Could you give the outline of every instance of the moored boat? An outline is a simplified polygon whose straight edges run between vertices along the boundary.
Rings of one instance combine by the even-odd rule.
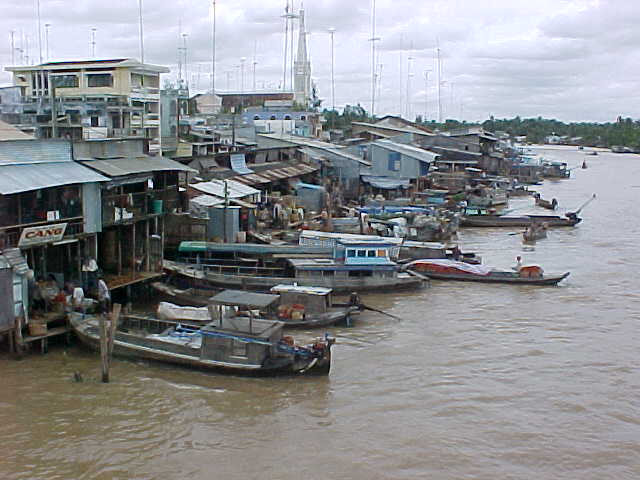
[[[547,223],[547,227],[566,227],[575,226],[583,220],[575,214],[570,212],[563,217],[559,216],[543,215],[507,216],[489,215],[467,216],[462,219],[462,227],[527,227],[534,223]]]
[[[550,201],[542,199],[539,193],[536,193],[534,196],[535,201],[535,205],[547,209],[552,210],[556,210],[558,203],[556,199],[554,198]]]
[[[226,374],[260,376],[309,374],[325,375],[329,373],[331,362],[331,348],[335,341],[327,335],[311,344],[303,346],[295,345],[292,338],[283,336],[284,323],[249,317],[239,317],[229,321],[220,320],[201,327],[184,327],[180,323],[140,317],[134,318],[125,316],[116,331],[114,342],[114,355],[124,356],[167,363]],[[82,343],[94,350],[100,350],[99,317],[73,313],[70,317],[71,327]]]
[[[502,283],[528,285],[555,285],[569,276],[570,272],[554,275],[545,275],[539,266],[528,266],[522,267],[517,271],[496,270],[482,265],[470,265],[465,263],[446,260],[417,260],[406,265],[407,269],[412,269],[432,279],[440,280],[467,281],[489,283]]]
[[[547,237],[547,228],[546,224],[540,224],[534,223],[529,226],[523,233],[523,238],[525,242],[534,242],[538,240],[543,239]]]

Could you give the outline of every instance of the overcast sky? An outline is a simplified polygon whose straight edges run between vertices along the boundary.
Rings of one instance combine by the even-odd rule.
[[[640,73],[640,1],[630,0],[377,0],[376,38],[381,71],[376,113],[427,114],[429,119],[437,118],[437,82],[435,50],[439,44],[442,61],[441,103],[444,117],[480,121],[489,117],[536,116],[553,117],[568,121],[613,121],[618,115],[640,117],[640,90],[636,81]],[[316,0],[305,2],[306,20],[313,77],[325,106],[331,107],[329,27],[335,28],[335,56],[336,106],[359,103],[370,111],[371,96],[371,0]],[[283,73],[284,22],[281,18],[287,0],[217,0],[217,46],[216,89],[240,89],[240,58],[245,57],[245,91],[253,88],[252,65],[256,49],[256,87],[275,89],[281,86]],[[96,58],[139,57],[137,0],[40,0],[43,54],[46,58],[44,25],[49,22],[49,60],[83,59],[91,57],[91,28],[96,28]],[[173,72],[166,78],[175,78],[181,33],[187,33],[189,78],[193,91],[204,91],[210,86],[211,58],[211,0],[143,0],[145,62],[169,66]],[[36,0],[0,0],[1,61],[4,66],[11,64],[10,32],[15,29],[15,53],[15,63],[19,64],[28,51],[30,64],[39,60]],[[10,84],[10,77],[4,70],[0,75],[0,84]],[[431,70],[426,89],[424,71]]]

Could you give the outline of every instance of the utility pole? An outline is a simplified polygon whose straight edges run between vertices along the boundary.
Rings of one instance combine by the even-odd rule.
[[[429,74],[432,70],[425,70],[424,74],[425,76],[425,104],[424,117],[423,121],[426,123],[428,119],[428,80]]]
[[[184,66],[184,75],[186,86],[187,89],[189,86],[188,66],[187,59],[188,61],[187,50],[187,40],[188,34],[186,33],[182,33],[183,44]]]
[[[441,90],[442,83],[441,76],[441,67],[440,50],[439,43],[436,50],[437,56],[437,71],[438,83],[437,87],[438,103],[438,123],[442,124],[442,113]]]
[[[211,77],[211,88],[212,96],[215,96],[215,77],[216,55],[216,0],[213,0],[212,3],[212,54]],[[215,104],[215,97],[214,99],[213,99]]]
[[[376,0],[372,0],[372,9],[371,32],[371,39],[370,37],[371,45],[371,117],[373,118],[375,115],[375,104],[376,82],[376,41],[380,41],[380,37],[376,37]]]
[[[252,91],[255,92],[256,90],[256,71],[257,59],[256,61],[257,53],[257,40],[255,40],[254,43],[254,53],[252,65]]]
[[[11,30],[10,32],[10,36],[11,58],[11,65],[15,67],[15,42],[14,40],[15,30]]]
[[[42,44],[41,20],[40,9],[40,0],[36,0],[37,12],[37,19],[38,35],[39,57],[39,63],[41,64],[43,63]]]
[[[336,29],[332,27],[328,29],[331,39],[331,81],[332,107],[332,111],[335,111],[335,86],[334,63],[334,36]]]
[[[240,61],[241,81],[241,94],[244,94],[244,68],[246,60],[246,58],[245,57],[241,57]]]
[[[139,41],[140,55],[140,59],[141,63],[144,63],[144,53],[143,30],[143,17],[142,15],[143,11],[142,0],[138,0],[139,14]]]
[[[91,28],[91,43],[90,41],[91,49],[91,58],[95,58],[96,56],[96,28]]]
[[[52,25],[50,23],[46,23],[45,26],[45,43],[46,59],[47,63],[50,59],[49,46],[49,29]]]

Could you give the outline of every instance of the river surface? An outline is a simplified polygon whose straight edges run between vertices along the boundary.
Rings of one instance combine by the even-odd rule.
[[[98,383],[99,358],[78,347],[52,349],[47,356],[31,355],[21,362],[0,357],[0,478],[7,480],[46,479],[318,479],[640,479],[640,257],[637,250],[640,237],[640,156],[608,153],[588,157],[575,148],[541,149],[542,155],[578,166],[586,157],[589,169],[573,169],[571,180],[547,181],[538,189],[546,199],[557,198],[561,210],[574,210],[596,192],[598,198],[582,211],[584,221],[577,228],[553,230],[533,247],[524,245],[513,229],[466,229],[459,236],[464,249],[478,251],[489,266],[510,267],[518,254],[528,263],[540,263],[547,272],[571,271],[571,276],[556,288],[433,282],[432,287],[418,292],[367,296],[365,302],[403,318],[399,322],[376,314],[362,315],[356,327],[330,330],[337,336],[332,371],[327,378],[259,379],[226,377],[145,363],[115,360],[110,385]],[[530,197],[511,201],[514,213],[536,211]],[[85,383],[72,383],[73,371],[83,371]]]

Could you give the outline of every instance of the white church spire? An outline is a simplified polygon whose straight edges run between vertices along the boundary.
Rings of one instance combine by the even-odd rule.
[[[304,12],[302,8],[299,15],[299,35],[296,61],[294,63],[295,78],[294,79],[294,98],[295,102],[308,108],[311,98],[311,67],[307,48]]]

